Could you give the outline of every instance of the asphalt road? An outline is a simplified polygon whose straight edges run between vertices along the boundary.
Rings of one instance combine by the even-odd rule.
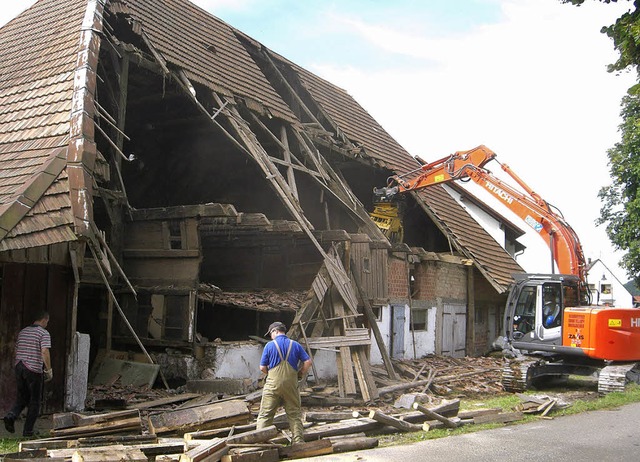
[[[314,462],[352,462],[427,461],[431,462],[498,461],[551,461],[555,462],[614,461],[640,461],[640,403],[635,403],[616,409],[583,413],[525,424],[507,426],[500,428],[406,445],[316,457],[307,459]]]

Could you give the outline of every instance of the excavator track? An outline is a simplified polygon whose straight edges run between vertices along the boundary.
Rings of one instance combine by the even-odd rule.
[[[627,383],[632,381],[640,384],[640,365],[637,363],[627,363],[625,364],[618,364],[606,366],[600,370],[598,380],[598,392],[601,394],[605,394],[615,392],[623,392]]]
[[[539,360],[513,360],[506,363],[502,370],[502,384],[505,391],[510,392],[524,392],[531,384],[531,378],[532,376],[529,369],[536,364]]]

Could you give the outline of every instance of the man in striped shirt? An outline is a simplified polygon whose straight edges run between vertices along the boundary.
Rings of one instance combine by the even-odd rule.
[[[51,341],[50,334],[46,329],[49,319],[49,314],[43,311],[39,314],[33,324],[22,329],[18,335],[15,348],[15,370],[17,386],[17,397],[14,405],[7,415],[3,418],[6,430],[11,433],[15,432],[14,422],[26,406],[27,413],[23,430],[23,437],[33,436],[33,430],[36,420],[39,415],[43,381],[50,381],[53,376],[50,355]]]

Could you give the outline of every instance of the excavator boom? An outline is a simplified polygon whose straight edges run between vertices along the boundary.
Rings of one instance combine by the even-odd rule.
[[[499,179],[483,166],[495,158],[497,154],[483,145],[467,151],[460,151],[431,163],[426,164],[421,167],[418,174],[409,179],[404,176],[394,176],[390,178],[389,189],[396,193],[421,190],[430,186],[458,180],[471,179],[487,191],[534,229],[547,244],[560,273],[578,276],[586,287],[586,264],[581,244],[575,232],[558,211],[552,207],[544,200],[506,165],[499,163],[501,167],[520,187],[522,191]]]

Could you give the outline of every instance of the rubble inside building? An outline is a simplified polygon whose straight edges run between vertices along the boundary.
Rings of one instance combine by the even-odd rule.
[[[182,387],[206,395],[259,392],[259,364],[266,326],[279,319],[289,327],[288,335],[304,344],[315,360],[308,384],[336,383],[336,399],[373,403],[380,399],[381,380],[400,380],[391,362],[424,358],[478,356],[488,351],[501,326],[503,308],[512,273],[524,272],[514,259],[440,186],[404,195],[402,243],[390,238],[369,215],[375,206],[372,192],[392,174],[415,171],[421,164],[391,137],[348,93],[292,62],[186,0],[41,0],[0,29],[0,256],[2,276],[0,304],[0,401],[3,411],[9,407],[15,391],[11,360],[17,332],[42,308],[50,311],[54,381],[45,387],[44,412],[84,412],[89,388],[128,385],[166,390]]]

